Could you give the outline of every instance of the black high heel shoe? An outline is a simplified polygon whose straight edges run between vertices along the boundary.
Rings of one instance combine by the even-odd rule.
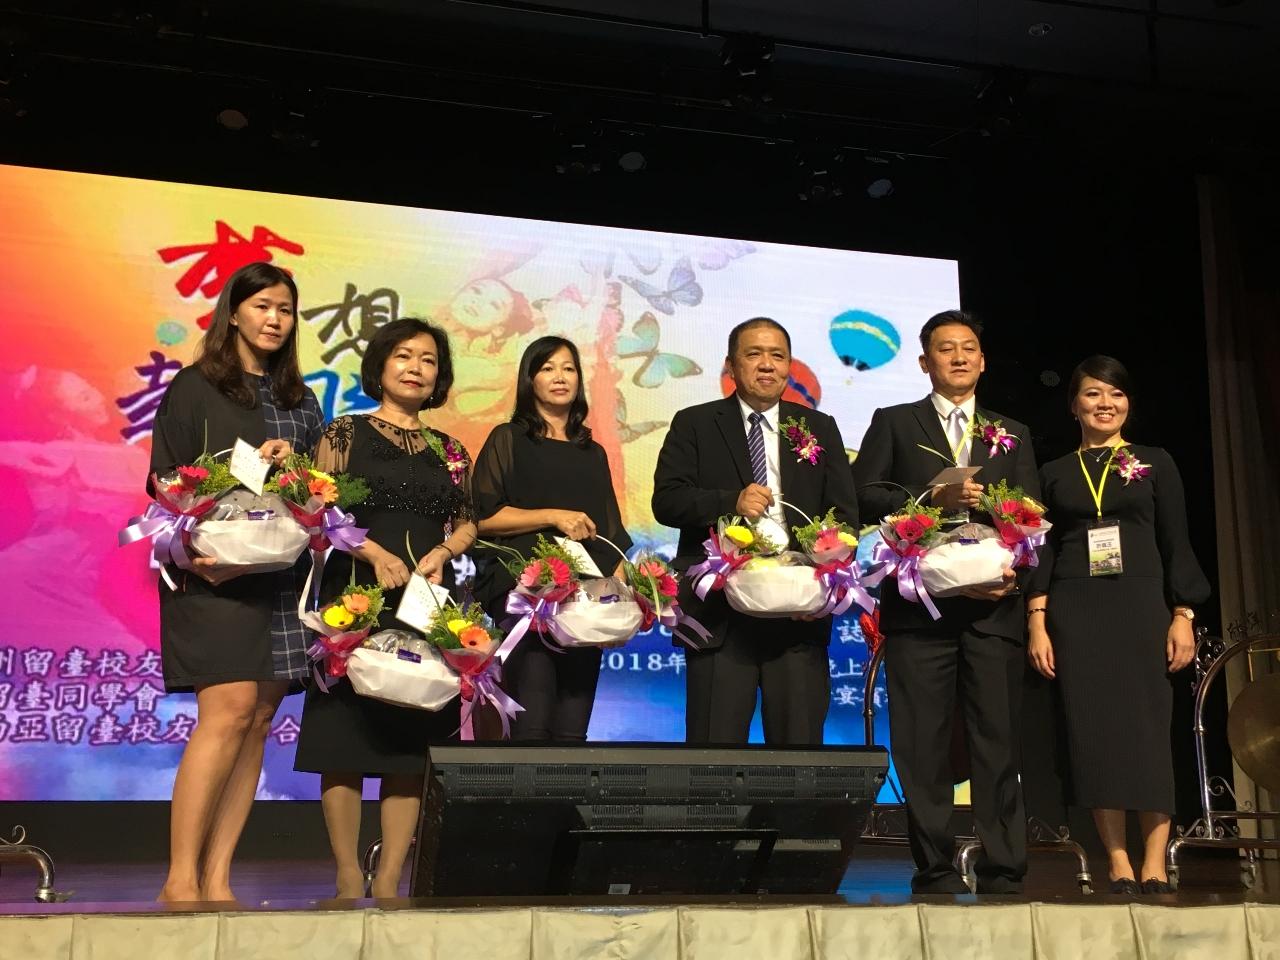
[[[1137,895],[1141,892],[1138,884],[1134,878],[1120,878],[1122,879],[1112,880],[1110,884],[1110,893],[1115,894],[1133,896]]]
[[[1170,894],[1175,892],[1173,888],[1167,880],[1161,880],[1154,878],[1148,878],[1143,881],[1141,885],[1141,893],[1145,895],[1160,894]]]

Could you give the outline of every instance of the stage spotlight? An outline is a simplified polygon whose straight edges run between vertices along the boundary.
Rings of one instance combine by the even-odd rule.
[[[1061,382],[1061,377],[1055,370],[1047,369],[1040,372],[1039,379],[1043,386],[1051,388],[1058,386]]]
[[[810,143],[797,147],[796,162],[800,175],[800,180],[797,195],[799,200],[821,203],[842,197],[845,192],[843,174],[844,155],[842,151],[819,143]]]
[[[999,69],[986,76],[980,85],[976,96],[977,130],[983,136],[989,137],[1009,132],[1019,118],[1019,103],[1028,83],[1028,77],[1019,71],[1004,69]]]
[[[590,121],[560,119],[555,124],[555,169],[558,174],[574,177],[583,177],[598,173],[602,170],[600,150],[601,129],[597,123]]]
[[[721,102],[727,106],[736,106],[748,109],[758,109],[772,102],[772,69],[775,53],[773,41],[764,37],[750,36],[730,36],[723,42],[720,57],[723,91]]]
[[[637,150],[632,150],[624,153],[618,158],[618,165],[625,173],[636,173],[645,169],[647,162],[645,155]]]
[[[320,145],[318,125],[322,105],[319,94],[310,88],[275,94],[274,117],[271,134],[272,138],[283,147],[291,149],[315,148]]]
[[[1032,24],[1028,29],[1028,34],[1035,38],[1042,38],[1048,35],[1053,29],[1053,24],[1046,22],[1038,22]]]
[[[883,199],[888,197],[894,193],[894,184],[889,178],[880,178],[871,182],[866,189],[867,195],[873,199]]]
[[[236,132],[242,131],[249,126],[249,118],[241,110],[234,108],[223,108],[216,116],[217,123],[223,128],[229,131]]]
[[[27,94],[29,87],[28,59],[25,50],[21,49],[17,42],[11,40],[0,46],[0,116],[19,118],[26,117],[31,109]]]

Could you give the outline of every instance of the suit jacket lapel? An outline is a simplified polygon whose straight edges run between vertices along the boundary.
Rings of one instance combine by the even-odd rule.
[[[724,440],[732,462],[735,466],[743,487],[752,482],[752,473],[749,460],[745,433],[736,394],[724,399],[716,414],[716,424]]]
[[[923,456],[936,461],[938,471],[953,464],[952,447],[943,430],[936,410],[930,397],[926,397],[911,407],[924,435],[919,442],[919,446],[931,448],[941,454],[941,459],[926,450],[920,450]]]
[[[781,424],[783,420],[793,417],[799,419],[806,409],[783,401],[777,409],[777,418],[779,470],[783,498],[799,506],[801,501],[805,499],[801,494],[801,482],[803,478],[800,472],[800,466],[808,467],[808,464],[799,464],[790,443],[783,434]],[[803,524],[803,519],[790,510],[784,509],[789,526]]]

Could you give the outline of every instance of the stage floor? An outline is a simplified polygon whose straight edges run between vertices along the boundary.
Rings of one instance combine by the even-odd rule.
[[[792,899],[788,902],[872,904],[996,902],[1123,903],[1134,899],[1105,895],[1104,864],[1093,864],[1098,892],[1091,896],[1080,895],[1075,882],[1076,861],[1066,856],[1034,854],[1023,894],[1012,897],[912,897],[910,890],[911,860],[904,848],[864,847],[857,852],[835,897]],[[240,905],[221,905],[223,909],[287,909],[367,907],[374,901],[333,902],[332,866],[327,860],[237,861],[233,879]],[[155,909],[154,897],[164,881],[165,863],[57,863],[56,890],[71,894],[71,900],[53,908],[57,912],[92,912]],[[1137,902],[1182,905],[1237,903],[1248,901],[1280,903],[1280,862],[1264,861],[1256,887],[1247,891],[1239,882],[1239,862],[1227,856],[1191,860],[1183,866],[1181,886],[1177,894],[1137,898]],[[29,865],[6,865],[0,873],[0,914],[43,913],[47,908],[32,901],[37,875]],[[701,898],[699,902],[781,902],[774,898],[727,898]],[[655,902],[652,898],[612,898],[590,901],[608,903]],[[441,901],[404,901],[403,905],[431,906]],[[692,902],[683,898],[666,898],[661,903]],[[400,892],[407,898],[407,873]],[[549,899],[538,902],[552,904],[564,901]]]

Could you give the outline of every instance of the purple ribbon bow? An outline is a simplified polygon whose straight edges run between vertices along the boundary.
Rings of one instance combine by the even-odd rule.
[[[1013,544],[1012,549],[1014,557],[1013,568],[1023,567],[1034,568],[1038,566],[1038,556],[1037,549],[1046,542],[1047,532],[1040,531],[1028,534]]]
[[[496,652],[494,659],[503,663],[529,629],[533,628],[543,636],[543,643],[554,652],[564,652],[561,648],[546,641],[545,634],[549,633],[567,647],[574,642],[561,629],[555,618],[560,606],[559,602],[529,595],[514,589],[507,595],[506,612],[514,616],[503,625],[510,631]]]
[[[875,576],[877,582],[885,576],[896,575],[898,590],[901,597],[909,602],[922,603],[935,621],[940,619],[940,613],[924,586],[921,577],[919,567],[924,551],[902,554],[895,550],[882,538],[874,547],[872,561],[885,564]]]
[[[854,562],[824,564],[815,569],[815,575],[820,581],[827,592],[827,602],[816,616],[821,617],[844,614],[856,602],[862,610],[871,613],[875,607],[875,602],[863,587],[860,576]]]
[[[695,579],[694,592],[700,599],[705,600],[711,589],[722,589],[728,575],[740,567],[748,559],[743,555],[732,557],[727,556],[721,551],[717,537],[713,535],[703,542],[703,546],[707,556],[706,560],[690,568],[687,572],[687,576]]]
[[[346,513],[335,507],[330,507],[324,512],[321,532],[336,549],[348,552],[364,544],[369,529],[357,527],[354,516],[350,513]]]
[[[510,723],[518,712],[522,712],[524,708],[511,698],[500,686],[500,666],[496,655],[479,674],[460,677],[463,696],[461,717],[460,738],[464,741],[471,741],[475,739],[472,714],[478,702],[484,701],[489,703],[498,711],[502,729],[503,739],[510,739]],[[470,697],[465,696],[469,685],[471,693]]]
[[[186,549],[186,542],[190,532],[202,518],[194,515],[173,513],[158,503],[152,501],[142,515],[131,518],[127,526],[118,533],[118,545],[122,546],[150,538],[152,542],[152,555],[161,566],[161,574],[171,589],[177,589],[163,564],[170,562],[185,570],[192,570],[193,566]]]
[[[713,636],[699,621],[683,612],[676,602],[661,606],[655,616],[656,621],[667,628],[673,637],[692,649],[700,649],[700,645],[710,640]],[[690,630],[697,639],[692,639],[681,630]],[[646,601],[642,608],[648,605]]]

